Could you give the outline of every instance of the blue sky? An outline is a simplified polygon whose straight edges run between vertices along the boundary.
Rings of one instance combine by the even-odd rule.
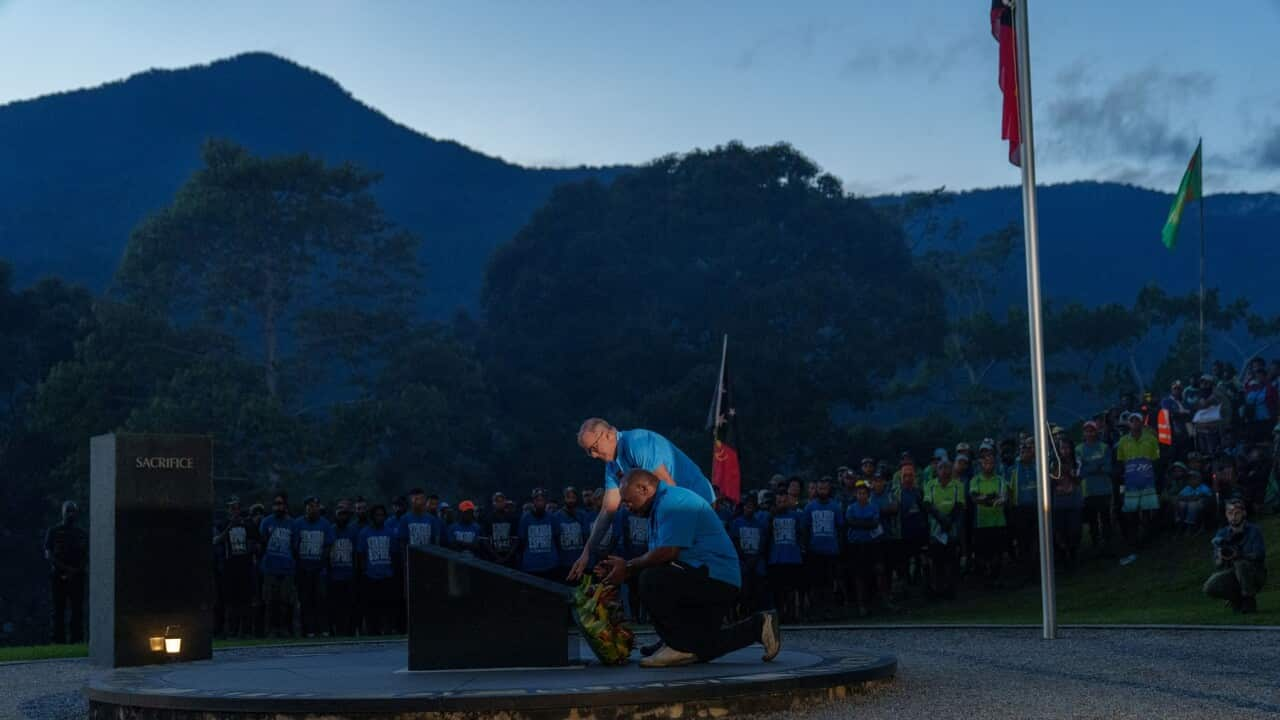
[[[103,83],[153,67],[177,68],[251,50],[272,51],[332,76],[357,97],[412,128],[526,165],[625,164],[736,139],[752,144],[789,141],[861,195],[944,186],[954,189],[1016,184],[1019,173],[1004,161],[999,125],[995,43],[989,34],[985,0],[750,2],[320,2],[61,2],[57,0],[0,0],[0,103]],[[1173,192],[1198,136],[1205,136],[1205,192],[1280,190],[1280,0],[1241,0],[1231,3],[1196,0],[1033,0],[1030,10],[1038,168],[1040,181],[1119,180]]]

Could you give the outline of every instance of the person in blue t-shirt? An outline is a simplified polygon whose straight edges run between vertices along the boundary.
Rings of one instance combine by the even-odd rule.
[[[411,509],[400,520],[397,527],[387,527],[388,531],[394,533],[398,538],[401,549],[430,545],[441,545],[444,539],[445,529],[443,521],[435,514],[430,511],[429,500],[424,491],[419,488],[413,488],[410,492],[410,501]]]
[[[567,576],[574,564],[584,554],[584,542],[587,529],[586,514],[579,506],[579,497],[577,489],[571,485],[563,489],[561,507],[553,514],[558,524],[557,544],[559,569]]]
[[[615,554],[629,560],[640,556],[648,552],[649,530],[648,519],[637,515],[632,515],[623,505],[616,514],[612,533],[617,539]],[[638,583],[633,580],[624,584],[628,616],[633,622],[647,624],[649,619],[640,600]]]
[[[597,565],[594,572],[606,582],[617,586],[639,573],[640,593],[664,647],[640,662],[642,667],[669,667],[705,662],[758,642],[765,646],[764,661],[773,660],[781,646],[776,613],[759,613],[727,627],[721,624],[737,599],[742,584],[738,558],[728,534],[709,503],[689,490],[668,484],[651,472],[637,468],[625,473],[620,484],[621,501],[633,514],[650,519],[650,551],[629,561],[615,554]]]
[[[263,601],[267,624],[267,632],[279,637],[292,636],[292,610],[296,602],[296,589],[294,578],[297,566],[295,556],[297,545],[293,528],[293,520],[289,515],[287,493],[279,492],[273,497],[272,506],[273,512],[262,520],[259,533],[265,545],[261,564]]]
[[[807,539],[806,570],[813,613],[829,614],[835,607],[835,591],[838,580],[842,533],[844,520],[839,504],[832,496],[832,477],[822,477],[817,485],[817,497],[806,505],[803,512],[803,525]]]
[[[318,633],[327,633],[323,612],[326,603],[327,561],[328,552],[334,541],[334,532],[330,522],[319,515],[320,505],[318,497],[310,496],[304,500],[305,515],[294,521],[293,530],[297,544],[298,568],[296,578],[300,607],[302,631],[308,637],[314,637]]]
[[[883,574],[881,550],[884,533],[879,506],[871,502],[871,489],[865,481],[859,480],[855,487],[855,501],[846,510],[845,524],[846,528],[846,564],[848,576],[847,585],[854,589],[860,618],[867,615],[867,600],[879,577]]]
[[[784,493],[775,497],[775,504],[769,526],[767,566],[768,582],[775,607],[784,621],[798,621],[802,604],[800,596],[804,589],[804,514],[795,508],[793,496]]]
[[[393,567],[400,557],[396,536],[386,525],[387,512],[385,505],[377,504],[369,508],[370,524],[360,532],[357,545],[358,566],[362,579],[361,592],[367,632],[372,635],[380,635],[390,630],[394,619],[395,606],[398,594],[395,584]]]
[[[520,569],[525,572],[558,583],[563,581],[564,575],[558,572],[559,560],[558,546],[559,525],[555,517],[547,511],[546,490],[539,488],[532,492],[532,510],[524,514],[519,523],[517,535],[521,558]]]
[[[465,500],[459,503],[458,508],[460,515],[458,521],[450,526],[447,531],[448,541],[448,546],[453,549],[462,551],[475,552],[480,545],[482,530],[475,520],[475,503],[469,500]]]
[[[620,431],[601,418],[588,418],[581,426],[577,436],[578,446],[591,458],[602,460],[605,464],[604,493],[599,514],[588,536],[587,544],[568,574],[568,581],[575,581],[589,568],[590,548],[598,544],[605,533],[620,505],[619,481],[630,469],[645,469],[667,484],[685,488],[700,496],[711,506],[715,501],[715,492],[710,482],[697,465],[668,439],[652,431],[640,429]]]
[[[360,622],[357,613],[355,569],[356,548],[359,537],[359,527],[354,523],[351,502],[345,498],[336,503],[335,511],[334,538],[329,552],[328,621],[332,633],[339,636],[352,636]]]
[[[758,504],[755,496],[749,493],[744,496],[742,514],[732,520],[729,527],[729,533],[739,557],[742,580],[741,606],[744,614],[750,614],[766,607],[765,592],[767,573],[766,561],[769,520],[758,515]]]
[[[519,517],[513,506],[504,493],[496,491],[491,498],[491,508],[484,522],[485,540],[491,560],[506,567],[515,567],[517,559],[515,544],[515,538],[518,529]]]

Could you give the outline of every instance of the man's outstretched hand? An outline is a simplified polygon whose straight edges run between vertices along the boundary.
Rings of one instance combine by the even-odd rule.
[[[597,564],[594,571],[596,576],[601,579],[604,583],[612,585],[620,585],[627,580],[626,560],[618,556],[610,556]]]
[[[567,581],[574,582],[581,578],[583,574],[587,571],[587,567],[589,562],[589,549],[584,549],[582,553],[572,566],[567,576]]]

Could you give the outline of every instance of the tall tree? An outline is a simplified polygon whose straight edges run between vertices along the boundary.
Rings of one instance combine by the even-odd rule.
[[[487,272],[483,303],[488,332],[481,352],[492,359],[491,376],[499,391],[500,411],[514,444],[512,471],[531,479],[599,472],[575,454],[572,439],[577,420],[602,414],[621,426],[647,424],[679,441],[706,466],[711,442],[702,429],[706,387],[714,384],[721,334],[727,332],[735,354],[744,472],[766,472],[773,464],[812,463],[816,437],[836,434],[832,416],[869,405],[899,368],[937,350],[944,316],[939,286],[913,263],[902,231],[864,201],[846,195],[838,182],[788,145],[753,148],[733,144],[713,150],[663,158],[606,186],[590,183],[562,187],[514,240],[496,252]]]
[[[172,204],[146,220],[133,232],[115,283],[124,296],[147,307],[158,307],[178,319],[198,313],[206,320],[227,327],[236,334],[258,333],[265,393],[275,400],[284,394],[283,372],[289,349],[296,366],[313,357],[341,357],[352,368],[364,367],[386,337],[402,327],[417,273],[414,237],[390,225],[368,190],[378,177],[349,164],[330,166],[308,155],[261,158],[228,141],[211,140],[203,148],[204,165],[179,191]]]

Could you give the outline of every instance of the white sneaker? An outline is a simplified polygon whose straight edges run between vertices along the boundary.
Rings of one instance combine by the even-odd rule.
[[[780,652],[781,644],[781,633],[779,620],[776,612],[764,612],[761,641],[765,650],[762,660],[766,662],[772,661]]]
[[[652,668],[675,667],[697,663],[697,655],[676,650],[668,645],[664,646],[648,658],[644,658],[639,664],[644,668]]]

